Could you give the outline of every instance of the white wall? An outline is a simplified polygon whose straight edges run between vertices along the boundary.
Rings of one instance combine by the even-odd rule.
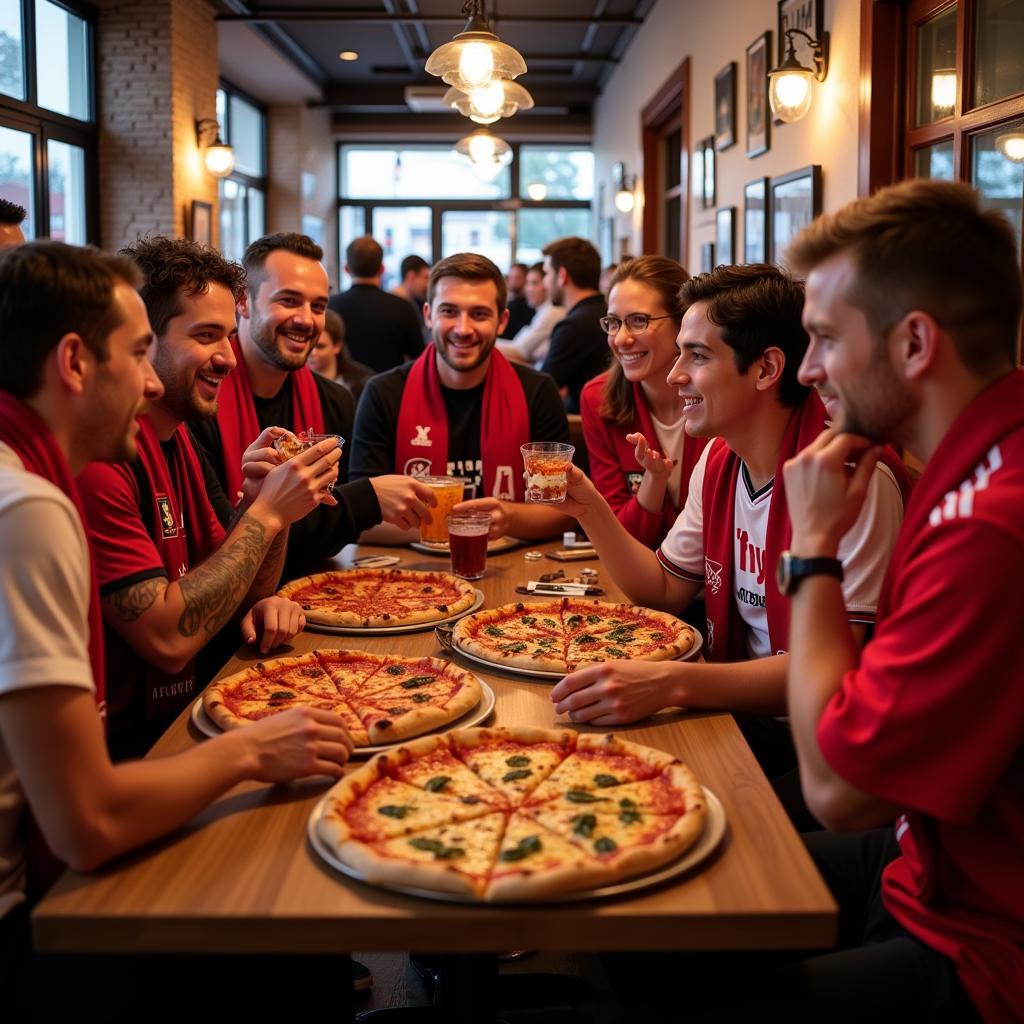
[[[776,0],[658,0],[606,86],[595,108],[594,137],[597,182],[605,184],[605,209],[597,212],[599,217],[615,215],[615,239],[627,238],[630,253],[642,253],[642,173],[638,175],[638,203],[630,215],[617,214],[612,203],[611,166],[617,161],[625,161],[627,173],[642,172],[641,111],[685,57],[691,57],[690,145],[714,132],[714,77],[730,60],[737,63],[737,143],[717,156],[717,205],[736,207],[737,251],[742,252],[743,184],[757,177],[781,175],[816,162],[823,167],[823,209],[831,212],[856,196],[858,149],[859,0],[825,0],[825,26],[832,36],[827,81],[815,84],[812,110],[796,124],[772,125],[770,151],[752,159],[745,156],[746,122],[744,100],[746,89],[745,50],[763,31],[771,29],[773,49],[777,50]],[[699,270],[701,244],[715,239],[715,210],[697,210],[690,199],[689,270]]]

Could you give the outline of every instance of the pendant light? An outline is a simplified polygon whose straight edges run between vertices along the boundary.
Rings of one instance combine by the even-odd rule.
[[[427,60],[424,70],[466,94],[488,87],[495,79],[513,79],[527,71],[526,63],[517,50],[501,41],[491,29],[486,19],[483,0],[466,0],[461,11],[468,19],[463,31],[434,51]]]
[[[497,79],[484,88],[467,93],[453,87],[448,90],[443,99],[445,105],[455,108],[463,115],[480,124],[490,124],[502,118],[511,116],[520,110],[528,110],[534,106],[534,102],[529,92],[522,86],[509,80]]]

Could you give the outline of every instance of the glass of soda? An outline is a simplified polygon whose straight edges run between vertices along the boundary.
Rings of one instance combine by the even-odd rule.
[[[482,511],[470,511],[464,513],[448,515],[446,519],[452,568],[453,573],[463,579],[474,580],[484,576],[486,568],[488,537],[491,520],[491,513]]]

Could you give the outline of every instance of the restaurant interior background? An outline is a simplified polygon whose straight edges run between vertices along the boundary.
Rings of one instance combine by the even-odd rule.
[[[257,4],[234,0],[124,0],[90,5],[73,0],[0,0],[0,194],[29,208],[26,234],[117,247],[149,231],[208,239],[235,258],[263,231],[302,230],[321,241],[335,282],[346,241],[367,230],[385,244],[389,275],[410,251],[432,260],[466,247],[489,253],[500,264],[535,260],[544,241],[569,233],[590,236],[608,263],[624,253],[660,252],[676,256],[693,272],[712,263],[772,258],[805,218],[913,173],[970,181],[1012,218],[1020,239],[1024,156],[1024,0],[916,0],[909,4],[850,0],[559,0],[556,14],[541,0],[487,7],[495,31],[525,56],[529,71],[516,80],[530,91],[536,106],[491,126],[511,146],[512,162],[484,181],[451,146],[476,126],[440,103],[446,87],[422,69],[428,55],[461,28],[460,0],[387,0],[333,5],[328,13],[296,0]],[[794,123],[779,123],[767,112],[765,72],[780,62],[780,21],[828,34],[827,75],[813,84],[810,110]],[[207,168],[207,153],[219,137],[233,148],[234,170],[218,179]],[[805,41],[794,36],[801,62],[810,63]]]

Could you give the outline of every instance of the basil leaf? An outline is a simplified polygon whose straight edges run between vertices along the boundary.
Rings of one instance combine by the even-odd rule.
[[[501,781],[504,783],[525,779],[533,774],[532,769],[526,768],[511,771],[505,774]]]
[[[601,788],[605,788],[618,785],[619,781],[615,776],[608,774],[599,774],[594,777],[594,781],[597,786]]]
[[[606,647],[605,653],[617,658],[623,659],[628,657],[627,653],[619,648],[611,647]]]
[[[446,848],[439,840],[426,838],[413,838],[408,841],[408,845],[416,849],[437,854]]]
[[[558,628],[558,623],[554,620],[549,618],[545,618],[541,620],[543,624],[553,628]]]
[[[392,675],[402,675],[405,671],[405,667],[400,665],[390,665],[385,668],[385,672]]]
[[[507,758],[505,763],[510,767],[516,768],[528,766],[532,761],[529,756],[521,755],[514,755],[508,758]]]
[[[535,625],[537,621],[536,617],[532,616],[521,616],[521,622],[526,625],[531,626]]]
[[[504,631],[499,628],[492,625],[489,625],[484,628],[484,634],[494,637],[499,637],[504,636]]]
[[[516,846],[502,852],[499,856],[499,860],[507,862],[512,862],[522,860],[534,853],[539,852],[542,848],[541,839],[537,836],[529,836],[521,840]]]
[[[574,614],[567,619],[567,623],[571,628],[583,622],[583,616],[576,614]]]
[[[385,816],[397,819],[404,819],[411,808],[411,805],[385,805],[378,808],[378,813]]]
[[[401,688],[406,689],[414,689],[431,683],[434,681],[434,677],[430,676],[420,676],[411,678],[400,684]]]
[[[632,824],[640,822],[642,820],[641,815],[638,811],[632,809],[622,810],[619,816],[619,820],[624,824]]]
[[[527,649],[527,644],[524,642],[512,642],[512,643],[501,645],[498,650],[510,653],[521,653]]]
[[[607,802],[609,798],[601,798],[589,792],[581,790],[571,790],[566,793],[566,799],[572,802],[577,803]]]
[[[481,802],[481,797],[472,794],[460,798],[462,803],[468,805],[475,805]]]
[[[573,817],[571,821],[574,833],[589,838],[596,827],[597,821],[596,816],[592,814],[580,814]]]
[[[430,778],[425,785],[425,789],[430,792],[439,792],[443,790],[451,780],[451,777],[446,775],[440,775]]]
[[[450,847],[442,850],[442,851],[435,855],[437,859],[448,860],[459,858],[465,855],[465,850],[462,848],[454,847]]]
[[[427,702],[431,700],[430,694],[418,693],[411,696],[411,700],[415,703],[423,703]]]
[[[279,700],[290,699],[294,697],[294,693],[287,691],[277,691],[269,695],[269,700]]]
[[[594,847],[595,851],[599,853],[610,853],[617,849],[617,844],[610,837],[601,837],[595,842]]]
[[[576,642],[581,643],[592,643],[597,642],[597,638],[592,635],[588,633],[583,633],[576,638]]]
[[[588,614],[586,617],[588,623],[592,624],[596,624],[601,621],[601,617],[596,614]]]

